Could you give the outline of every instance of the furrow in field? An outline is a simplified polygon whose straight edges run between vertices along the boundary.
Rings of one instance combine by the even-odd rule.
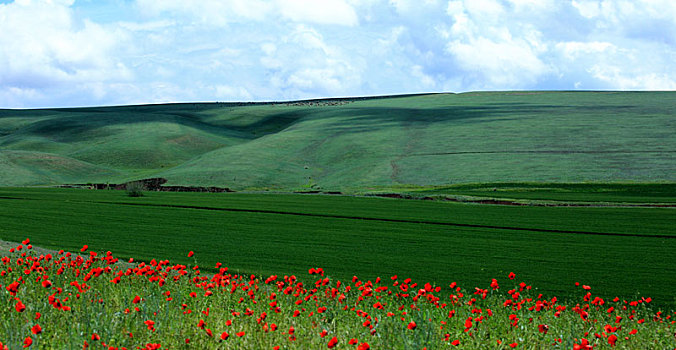
[[[382,222],[405,223],[461,227],[526,231],[549,233],[561,233],[566,234],[589,235],[616,236],[667,239],[674,239],[676,236],[668,235],[601,232],[566,230],[503,226],[472,224],[433,221],[425,220],[415,220],[384,218],[357,216],[351,216],[315,213],[308,213],[268,210],[233,208],[222,208],[201,206],[141,203],[115,202],[98,201],[93,203],[119,205],[153,207],[161,207],[215,211],[242,212],[285,215],[330,218],[355,220],[378,221]]]

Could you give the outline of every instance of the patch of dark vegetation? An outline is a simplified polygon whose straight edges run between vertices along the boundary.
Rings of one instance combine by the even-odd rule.
[[[150,178],[119,184],[100,183],[86,184],[66,184],[57,187],[66,188],[72,188],[76,187],[83,188],[87,188],[97,190],[123,190],[127,191],[134,186],[140,185],[143,187],[143,191],[168,192],[204,192],[213,193],[236,192],[228,187],[216,187],[212,186],[208,187],[194,186],[163,186],[168,180],[164,178]]]
[[[325,191],[313,190],[309,190],[307,191],[295,191],[292,193],[299,194],[318,194],[337,195],[342,195],[343,193],[339,191]]]

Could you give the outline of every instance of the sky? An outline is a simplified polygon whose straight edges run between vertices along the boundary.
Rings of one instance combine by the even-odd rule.
[[[267,101],[430,92],[458,92],[492,90],[676,90],[676,0],[94,0],[0,0],[0,108],[28,108],[210,101]]]

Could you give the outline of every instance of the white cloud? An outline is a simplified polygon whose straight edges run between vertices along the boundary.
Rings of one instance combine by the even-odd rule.
[[[493,89],[674,89],[676,69],[676,0],[152,0],[132,0],[109,2],[62,0],[17,0],[0,6],[0,107],[86,105],[176,101],[271,100],[335,96],[406,93],[426,91]]]
[[[359,24],[357,14],[351,5],[342,0],[276,0],[272,1],[250,0],[137,0],[138,7],[145,15],[153,17],[169,15],[173,17],[184,18],[191,21],[213,26],[222,26],[230,23],[251,20],[260,21],[273,20],[278,16],[295,22],[325,24],[334,24],[352,26]]]
[[[22,94],[28,91],[30,95],[24,95],[27,101],[38,98],[49,99],[49,89],[59,89],[65,86],[69,89],[78,89],[92,81],[123,81],[131,79],[133,74],[125,64],[115,59],[113,54],[121,41],[125,40],[123,32],[109,29],[88,20],[77,20],[69,7],[74,1],[36,1],[24,0],[0,6],[0,17],[3,29],[0,33],[0,89],[5,91],[2,101],[16,99],[10,95]]]
[[[358,24],[358,17],[353,7],[344,1],[340,0],[277,0],[276,2],[283,17],[296,22],[324,24],[333,24],[350,26],[354,26]]]
[[[285,92],[284,99],[312,97],[312,91],[318,96],[344,95],[359,88],[361,82],[357,59],[352,59],[339,48],[327,44],[323,35],[313,28],[306,25],[297,25],[289,34],[282,37],[277,45],[269,43],[262,45],[266,55],[261,58],[261,64],[268,69],[269,81],[272,86]]]
[[[266,18],[272,9],[272,5],[269,2],[260,0],[163,0],[159,1],[155,0],[137,0],[137,4],[139,11],[146,16],[153,17],[168,15],[175,18],[186,19],[192,22],[200,23],[204,25],[215,26],[225,25],[231,22],[247,20],[256,20],[260,21]]]

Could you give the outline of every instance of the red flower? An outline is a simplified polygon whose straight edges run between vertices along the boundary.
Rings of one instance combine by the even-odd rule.
[[[23,348],[26,348],[31,346],[33,342],[32,338],[31,337],[27,337],[25,338],[23,344],[24,342]]]
[[[509,344],[510,347],[512,348],[516,348],[518,345],[516,342],[514,343]]]
[[[141,301],[141,299],[137,294],[132,301],[132,303],[137,304]]]
[[[23,312],[26,308],[24,304],[19,300],[15,306],[16,311],[19,312]]]
[[[193,250],[192,252],[191,250],[188,254],[188,257],[192,257],[194,254]]]
[[[227,332],[223,332],[220,337],[223,340],[228,340],[226,339],[230,336],[229,335]]]
[[[98,334],[94,333],[93,333],[91,337],[92,341],[96,341],[100,340],[100,336]]]
[[[348,343],[348,344],[353,345],[357,343],[358,342],[357,339],[353,338],[349,340]]]
[[[40,327],[39,324],[37,324],[31,328],[31,332],[36,335],[41,333],[42,331],[41,325]]]
[[[48,288],[51,287],[52,284],[51,281],[47,280],[43,280],[42,283],[41,283],[44,288]]]
[[[618,339],[618,337],[614,334],[613,334],[608,337],[608,342],[611,346],[615,346],[615,344]]]
[[[456,341],[455,339],[452,343],[451,341],[451,345],[458,346],[460,343],[460,341],[456,339]]]
[[[244,333],[246,332],[242,331],[235,334],[239,337],[242,337],[246,334]]]
[[[83,245],[83,246],[80,250],[81,252],[85,252],[88,248],[88,245]]]
[[[365,342],[365,343],[360,344],[357,349],[358,350],[369,350],[370,348],[369,344]]]
[[[411,321],[407,326],[408,329],[413,330],[417,327],[417,324],[413,321]]]
[[[511,280],[515,279],[516,275],[512,272],[510,272],[508,276],[509,279]]]
[[[334,336],[328,343],[328,348],[333,348],[337,345],[338,341],[337,337]]]

